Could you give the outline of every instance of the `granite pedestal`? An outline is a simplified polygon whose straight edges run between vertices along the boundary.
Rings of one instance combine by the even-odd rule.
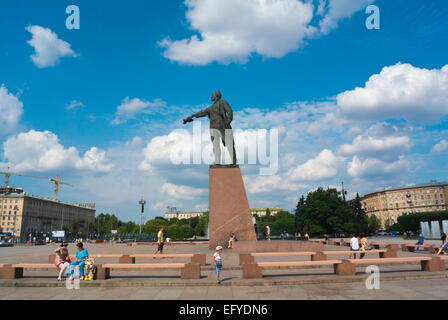
[[[229,234],[234,233],[239,241],[247,241],[256,242],[257,240],[244,184],[241,172],[239,167],[217,167],[211,166],[209,173],[209,205],[210,209],[209,216],[209,248],[212,249],[219,245],[225,248],[228,246]]]

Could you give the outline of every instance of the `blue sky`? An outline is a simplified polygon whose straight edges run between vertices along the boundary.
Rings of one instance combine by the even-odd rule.
[[[149,203],[147,218],[162,214],[167,205],[187,209],[208,208],[208,165],[177,166],[170,163],[169,154],[177,128],[191,130],[192,126],[182,126],[181,119],[210,104],[210,93],[218,88],[235,111],[234,129],[243,129],[241,134],[256,129],[279,129],[279,170],[274,176],[259,176],[257,165],[241,164],[251,207],[278,206],[293,209],[299,196],[319,186],[339,186],[342,180],[350,192],[365,193],[381,187],[424,182],[433,179],[446,182],[448,139],[448,71],[446,54],[448,46],[448,4],[442,0],[425,3],[415,0],[294,0],[270,1],[250,0],[129,1],[125,4],[111,1],[4,1],[0,3],[0,27],[3,31],[0,48],[0,170],[10,166],[14,172],[50,176],[59,174],[76,188],[62,188],[59,199],[67,201],[96,201],[98,212],[112,212],[124,220],[138,220],[138,201],[142,192]],[[33,194],[52,196],[52,185],[44,180],[15,177],[12,182]],[[367,30],[365,8],[372,4],[380,8],[381,30]],[[80,10],[80,30],[66,29],[67,5],[77,5]]]

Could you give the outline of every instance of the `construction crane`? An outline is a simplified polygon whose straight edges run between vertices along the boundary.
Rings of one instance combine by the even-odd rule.
[[[59,177],[56,173],[56,178],[52,178],[48,180],[54,183],[54,200],[57,201],[57,200],[59,185],[66,185],[71,187],[75,187],[72,185],[59,180]]]
[[[10,172],[10,168],[9,166],[6,172],[0,172],[0,174],[4,174],[5,176],[5,187],[6,189],[9,185],[9,178],[12,176],[19,176],[36,178],[49,180],[50,181],[54,183],[54,200],[57,201],[57,200],[59,185],[66,185],[71,187],[75,187],[72,185],[64,182],[60,180],[58,175],[54,178],[49,179],[46,177],[31,175],[16,173]]]
[[[6,172],[0,172],[0,174],[4,174],[5,176],[5,188],[9,187],[9,179],[12,175],[17,176],[30,177],[34,178],[47,179],[46,177],[30,175],[15,173],[10,172],[10,167],[8,167]]]

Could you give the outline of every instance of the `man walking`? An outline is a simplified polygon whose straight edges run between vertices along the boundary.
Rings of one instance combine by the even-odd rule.
[[[157,240],[158,246],[157,250],[153,253],[154,255],[158,253],[160,250],[160,254],[163,254],[164,239],[163,234],[164,229],[165,228],[161,227],[159,233],[158,231]]]

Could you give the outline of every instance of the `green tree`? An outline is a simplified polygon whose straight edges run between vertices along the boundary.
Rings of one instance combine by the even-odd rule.
[[[380,227],[381,225],[380,221],[376,216],[372,214],[371,216],[367,218],[368,226],[369,233],[373,233],[377,231]]]
[[[305,205],[305,197],[302,195],[297,204],[295,211],[295,216],[294,220],[295,226],[295,231],[298,232],[302,232],[303,230],[303,216],[302,218],[303,213],[303,209]]]
[[[270,208],[267,208],[266,210],[266,214],[264,215],[268,218],[271,217],[271,213]]]
[[[184,224],[179,227],[179,233],[178,235],[179,239],[184,239],[191,238],[193,235],[193,229],[188,224]]]
[[[352,220],[353,216],[352,211],[348,203],[339,197],[336,189],[327,189],[319,188],[312,192],[308,193],[303,210],[302,216],[303,226],[303,231],[311,235],[327,233],[338,233],[347,232],[351,233],[355,231],[354,224]]]
[[[176,224],[171,224],[173,225],[169,225],[166,229],[166,237],[168,237],[174,239],[179,239],[180,237],[180,227]]]
[[[139,233],[139,226],[135,223],[131,221],[129,222],[123,223],[118,229],[119,234],[135,234]]]
[[[147,221],[144,227],[144,232],[146,233],[153,234],[157,234],[162,226],[164,228],[166,229],[169,224],[168,220],[165,219],[160,217],[155,217],[157,218]],[[178,225],[176,224],[170,224],[173,225]]]
[[[78,220],[77,219],[73,219],[71,222],[71,230],[72,236],[75,236],[76,237],[80,229],[80,224]]]
[[[448,211],[439,211],[437,212],[424,212],[415,214],[403,215],[397,218],[397,222],[402,226],[404,230],[409,231],[417,232],[420,228],[420,222],[440,221],[440,224],[444,220],[448,220]]]
[[[369,232],[368,222],[366,213],[362,207],[361,200],[359,195],[357,192],[355,199],[354,199],[348,202],[352,210],[353,217],[353,221],[352,222],[354,231],[358,234],[365,233]]]

